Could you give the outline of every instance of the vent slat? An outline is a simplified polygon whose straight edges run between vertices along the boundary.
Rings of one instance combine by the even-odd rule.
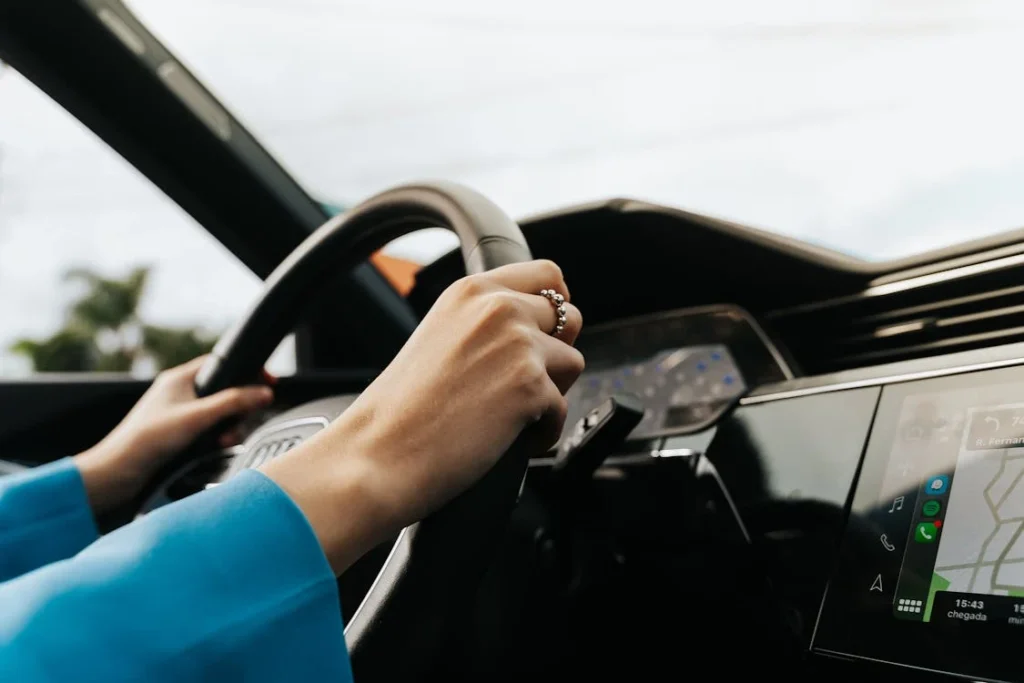
[[[951,337],[931,342],[838,357],[834,360],[838,370],[891,362],[978,348],[992,345],[1024,341],[1024,326],[1019,327],[961,336]]]
[[[860,319],[864,323],[883,323],[894,320],[939,312],[948,312],[971,309],[976,310],[979,306],[1006,301],[1024,300],[1024,285],[942,300],[916,306],[898,309]]]
[[[1024,264],[1014,267],[989,270],[951,280],[931,281],[924,285],[905,289],[889,286],[884,290],[867,290],[870,295],[825,301],[771,313],[766,318],[774,331],[809,375],[1024,340],[1024,284]]]

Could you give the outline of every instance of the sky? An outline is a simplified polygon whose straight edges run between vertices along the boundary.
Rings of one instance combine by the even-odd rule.
[[[584,201],[617,196],[647,199],[762,227],[876,261],[899,257],[1024,225],[1024,99],[1017,86],[1024,57],[1024,4],[1002,0],[717,0],[544,1],[416,0],[129,0],[128,5],[316,197],[347,205],[396,183],[427,178],[457,179],[482,191],[516,217]],[[0,343],[56,330],[70,292],[59,277],[70,265],[91,264],[114,275],[142,262],[154,265],[154,281],[142,311],[154,322],[224,329],[258,291],[259,281],[157,190],[10,69],[0,79]],[[433,233],[404,240],[388,251],[424,262],[453,245],[449,235]],[[0,353],[0,375],[25,373],[23,363]]]

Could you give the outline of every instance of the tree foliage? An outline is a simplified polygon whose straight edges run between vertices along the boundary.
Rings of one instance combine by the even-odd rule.
[[[118,330],[136,321],[138,308],[148,279],[149,268],[140,267],[132,270],[124,280],[105,278],[91,270],[78,268],[68,271],[65,276],[66,280],[83,282],[87,287],[86,293],[70,306],[70,316],[72,321],[95,331],[105,329]]]
[[[22,339],[14,343],[11,348],[14,352],[29,357],[36,371],[65,372],[85,372],[95,370],[98,360],[98,350],[91,335],[80,330],[68,328],[59,331],[48,338],[39,340],[31,339]]]
[[[142,345],[150,355],[158,360],[158,365],[162,368],[173,367],[211,351],[216,339],[203,336],[194,329],[182,329],[145,325],[142,329]]]
[[[82,283],[85,287],[83,294],[70,303],[65,318],[64,326],[50,337],[39,339],[20,339],[11,346],[12,351],[28,358],[36,372],[130,372],[140,361],[151,360],[158,370],[172,367],[211,350],[216,338],[195,328],[174,328],[151,325],[140,319],[139,308],[145,292],[150,270],[144,266],[132,270],[122,279],[106,277],[90,269],[71,269],[65,276],[67,280]]]

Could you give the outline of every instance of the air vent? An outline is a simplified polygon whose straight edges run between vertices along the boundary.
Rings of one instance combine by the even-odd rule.
[[[1024,341],[1024,253],[928,275],[876,284],[860,294],[773,312],[764,317],[765,323],[790,352],[806,374],[816,374],[1015,342]]]

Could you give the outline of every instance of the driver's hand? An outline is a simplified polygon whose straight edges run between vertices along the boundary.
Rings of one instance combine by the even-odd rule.
[[[135,497],[160,466],[204,432],[224,419],[267,406],[273,399],[271,388],[264,386],[254,386],[230,388],[200,400],[194,393],[194,379],[206,357],[199,357],[187,363],[160,373],[149,388],[123,420],[98,445],[74,457],[81,472],[93,511],[98,517]],[[231,433],[222,436],[222,446],[230,445]]]
[[[306,514],[334,570],[340,573],[368,549],[402,527],[422,518],[479,479],[511,445],[523,428],[539,421],[537,451],[555,444],[568,409],[564,395],[584,369],[583,356],[572,346],[583,322],[578,309],[566,303],[567,324],[559,336],[551,336],[557,317],[553,304],[538,293],[552,288],[569,298],[560,269],[551,261],[532,261],[462,278],[444,292],[390,365],[340,418],[301,446],[264,466],[262,470],[285,490]]]

